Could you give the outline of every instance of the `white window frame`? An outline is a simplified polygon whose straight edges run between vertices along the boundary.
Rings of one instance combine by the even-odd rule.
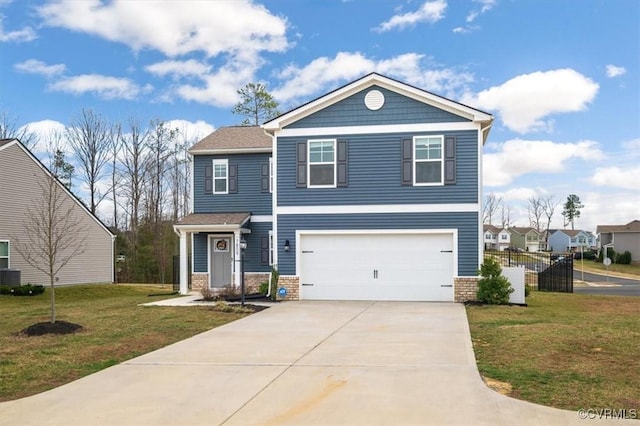
[[[421,136],[414,136],[413,139],[412,153],[413,161],[412,167],[413,181],[413,186],[444,186],[444,135],[423,135]],[[440,159],[417,159],[416,150],[416,144],[419,139],[440,139]],[[417,163],[425,163],[428,162],[440,162],[440,182],[416,182],[417,175],[416,172],[416,167]]]
[[[11,266],[10,260],[11,258],[11,252],[10,245],[11,245],[9,240],[0,240],[0,243],[7,243],[7,256],[0,256],[0,258],[4,259],[5,257],[7,260],[7,268],[10,268]]]
[[[307,187],[310,188],[336,188],[337,178],[337,139],[317,139],[313,140],[307,140]],[[333,165],[333,184],[325,185],[313,185],[311,181],[311,165]],[[311,143],[332,143],[333,147],[333,162],[317,162],[311,163]]]
[[[212,194],[228,194],[229,190],[229,174],[228,159],[214,159],[212,166]],[[220,177],[216,177],[216,165],[224,165],[225,169],[225,178]],[[224,179],[225,183],[225,191],[216,191],[216,180],[221,180]]]

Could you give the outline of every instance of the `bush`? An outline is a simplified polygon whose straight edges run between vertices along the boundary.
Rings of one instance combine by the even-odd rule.
[[[260,283],[259,288],[259,293],[263,295],[266,295],[268,291],[269,283],[268,281],[264,281]]]
[[[502,270],[497,260],[493,258],[487,258],[481,266],[479,273],[482,277],[478,282],[477,298],[480,302],[490,304],[509,304],[509,296],[514,290],[507,279],[501,275]]]
[[[617,254],[615,259],[615,263],[620,264],[630,264],[632,260],[632,257],[630,251],[625,251],[625,252],[621,254],[619,253]]]
[[[33,285],[29,283],[28,284],[15,287],[12,287],[5,285],[0,286],[0,294],[12,295],[17,296],[33,296],[41,294],[45,291],[45,287],[41,285]]]
[[[582,259],[589,260],[594,260],[598,257],[597,256],[596,252],[592,250],[587,250],[589,251],[580,252],[576,252],[574,255],[574,259],[578,260]]]

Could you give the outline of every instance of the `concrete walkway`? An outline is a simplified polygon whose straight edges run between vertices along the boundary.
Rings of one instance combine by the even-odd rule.
[[[39,395],[0,404],[0,425],[110,425],[447,425],[554,425],[621,424],[627,422],[580,420],[578,413],[543,407],[501,396],[485,386],[477,371],[464,308],[461,304],[393,302],[285,302],[245,318],[126,362]],[[189,304],[185,297],[178,303]]]

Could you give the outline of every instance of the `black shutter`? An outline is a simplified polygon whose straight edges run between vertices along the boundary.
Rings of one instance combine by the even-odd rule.
[[[237,183],[238,185],[237,166],[236,164],[229,164],[228,169],[228,193],[236,193],[238,192]]]
[[[444,184],[447,185],[456,184],[456,138],[451,136],[447,136],[444,141],[445,145],[444,150]]]
[[[348,142],[345,140],[337,140],[337,187],[344,187],[348,186]]]
[[[204,190],[205,194],[212,194],[213,192],[213,169],[212,165],[207,165],[206,167],[205,165],[204,184]]]
[[[269,192],[270,180],[269,165],[268,163],[266,164],[261,164],[261,191],[264,192]]]
[[[265,235],[261,236],[261,248],[260,252],[261,256],[261,264],[264,265],[269,265],[269,254],[270,248],[269,239],[269,235]]]
[[[412,174],[413,164],[413,144],[412,139],[403,139],[401,149],[402,149],[401,174],[401,181],[402,185],[413,185],[413,178]]]
[[[296,187],[307,187],[307,146],[306,142],[298,142],[297,145],[296,173]]]

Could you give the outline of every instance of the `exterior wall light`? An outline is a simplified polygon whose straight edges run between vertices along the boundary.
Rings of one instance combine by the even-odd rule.
[[[284,246],[284,250],[285,252],[289,252],[290,248],[290,242],[289,240],[285,240]]]

